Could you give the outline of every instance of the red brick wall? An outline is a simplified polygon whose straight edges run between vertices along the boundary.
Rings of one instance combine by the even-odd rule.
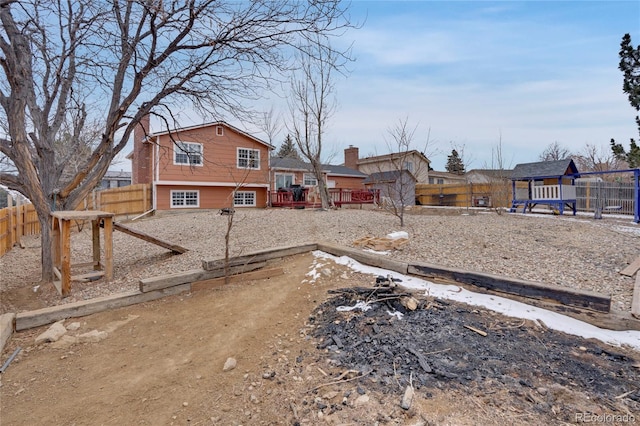
[[[147,184],[152,182],[153,174],[152,162],[153,160],[153,143],[145,142],[149,129],[150,116],[145,116],[134,130],[134,145],[132,163],[132,184],[136,184],[143,183]]]

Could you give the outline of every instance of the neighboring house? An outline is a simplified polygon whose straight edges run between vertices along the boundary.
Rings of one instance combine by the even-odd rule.
[[[280,157],[273,157],[270,162],[271,174],[272,190],[287,188],[297,185],[305,187],[313,187],[317,186],[317,180],[315,176],[311,171],[311,164],[294,158]],[[367,175],[358,171],[344,166],[324,164],[322,166],[324,178],[328,188],[363,189],[363,182]]]
[[[445,184],[463,184],[467,183],[466,176],[442,171],[430,171],[428,178],[428,184],[436,184],[440,185]]]
[[[101,191],[103,189],[116,188],[131,185],[132,179],[131,172],[124,171],[107,171],[98,187]]]
[[[367,189],[376,189],[380,191],[380,198],[382,203],[392,203],[396,206],[411,206],[415,205],[416,189],[416,179],[413,174],[406,170],[397,170],[393,171],[389,171],[372,173],[365,179],[364,184]]]
[[[223,121],[148,134],[149,122],[147,118],[136,129],[134,137],[134,151],[128,156],[132,161],[132,173],[133,183],[151,183],[153,187],[153,207],[158,210],[193,208],[267,207],[269,182],[269,157],[273,146]]]
[[[430,160],[423,154],[416,150],[362,158],[359,157],[359,148],[352,146],[344,150],[345,160],[344,165],[349,168],[358,170],[368,175],[375,173],[405,170],[409,171],[416,179],[418,183],[427,183],[429,180],[430,170]]]
[[[511,176],[512,170],[508,169],[474,169],[465,173],[465,177],[467,182],[476,184],[489,183],[500,181],[509,181]]]

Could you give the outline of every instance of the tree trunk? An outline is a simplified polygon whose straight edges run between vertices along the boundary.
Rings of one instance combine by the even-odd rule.
[[[38,217],[41,229],[41,264],[42,266],[41,271],[42,275],[41,280],[45,283],[53,281],[53,270],[52,247],[52,219],[50,212],[44,213],[38,212]]]

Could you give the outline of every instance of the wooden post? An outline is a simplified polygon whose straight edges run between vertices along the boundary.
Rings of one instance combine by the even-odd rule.
[[[113,230],[113,217],[106,217],[103,219],[104,227],[105,255],[105,277],[107,281],[111,281],[113,278],[113,258],[112,260],[113,252],[112,240]]]
[[[634,290],[632,298],[631,312],[634,317],[640,319],[640,272],[636,273],[636,278]]]
[[[100,220],[96,219],[91,221],[92,227],[92,232],[93,254],[93,264],[94,262],[93,269],[96,270],[101,270],[100,259]]]
[[[21,239],[24,233],[23,229],[24,227],[22,212],[23,209],[21,197],[18,195],[16,202],[16,210],[17,208],[16,217],[16,240],[17,244],[19,244],[21,248],[24,248]]]
[[[13,199],[11,195],[7,192],[7,207],[8,215],[7,217],[8,221],[8,225],[6,245],[6,250],[7,252],[11,250],[13,246],[14,241],[13,232]]]
[[[71,225],[71,221],[66,219],[60,219],[61,247],[61,292],[63,297],[69,296],[71,289],[71,264],[70,241],[71,235],[70,231]]]

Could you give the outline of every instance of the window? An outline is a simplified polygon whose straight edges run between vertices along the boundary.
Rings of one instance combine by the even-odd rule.
[[[255,149],[238,148],[237,153],[237,168],[254,169],[260,169],[260,151]]]
[[[252,191],[237,191],[234,195],[234,206],[256,206],[256,192]]]
[[[294,175],[292,174],[284,174],[276,173],[275,175],[275,179],[276,189],[287,188],[291,187],[293,185],[294,181]]]
[[[409,161],[405,161],[403,164],[403,169],[409,171],[409,172],[413,172],[413,162]]]
[[[316,178],[313,174],[307,173],[305,173],[304,176],[303,185],[308,186],[317,186],[318,183]]]
[[[224,130],[223,126],[216,126],[216,135],[219,136],[223,136],[224,134]]]
[[[181,142],[176,142],[174,146],[174,164],[181,165],[179,164],[194,165],[202,165],[202,145],[197,143]]]
[[[180,208],[199,207],[199,191],[181,191],[179,190],[175,191],[171,190],[171,208]]]

